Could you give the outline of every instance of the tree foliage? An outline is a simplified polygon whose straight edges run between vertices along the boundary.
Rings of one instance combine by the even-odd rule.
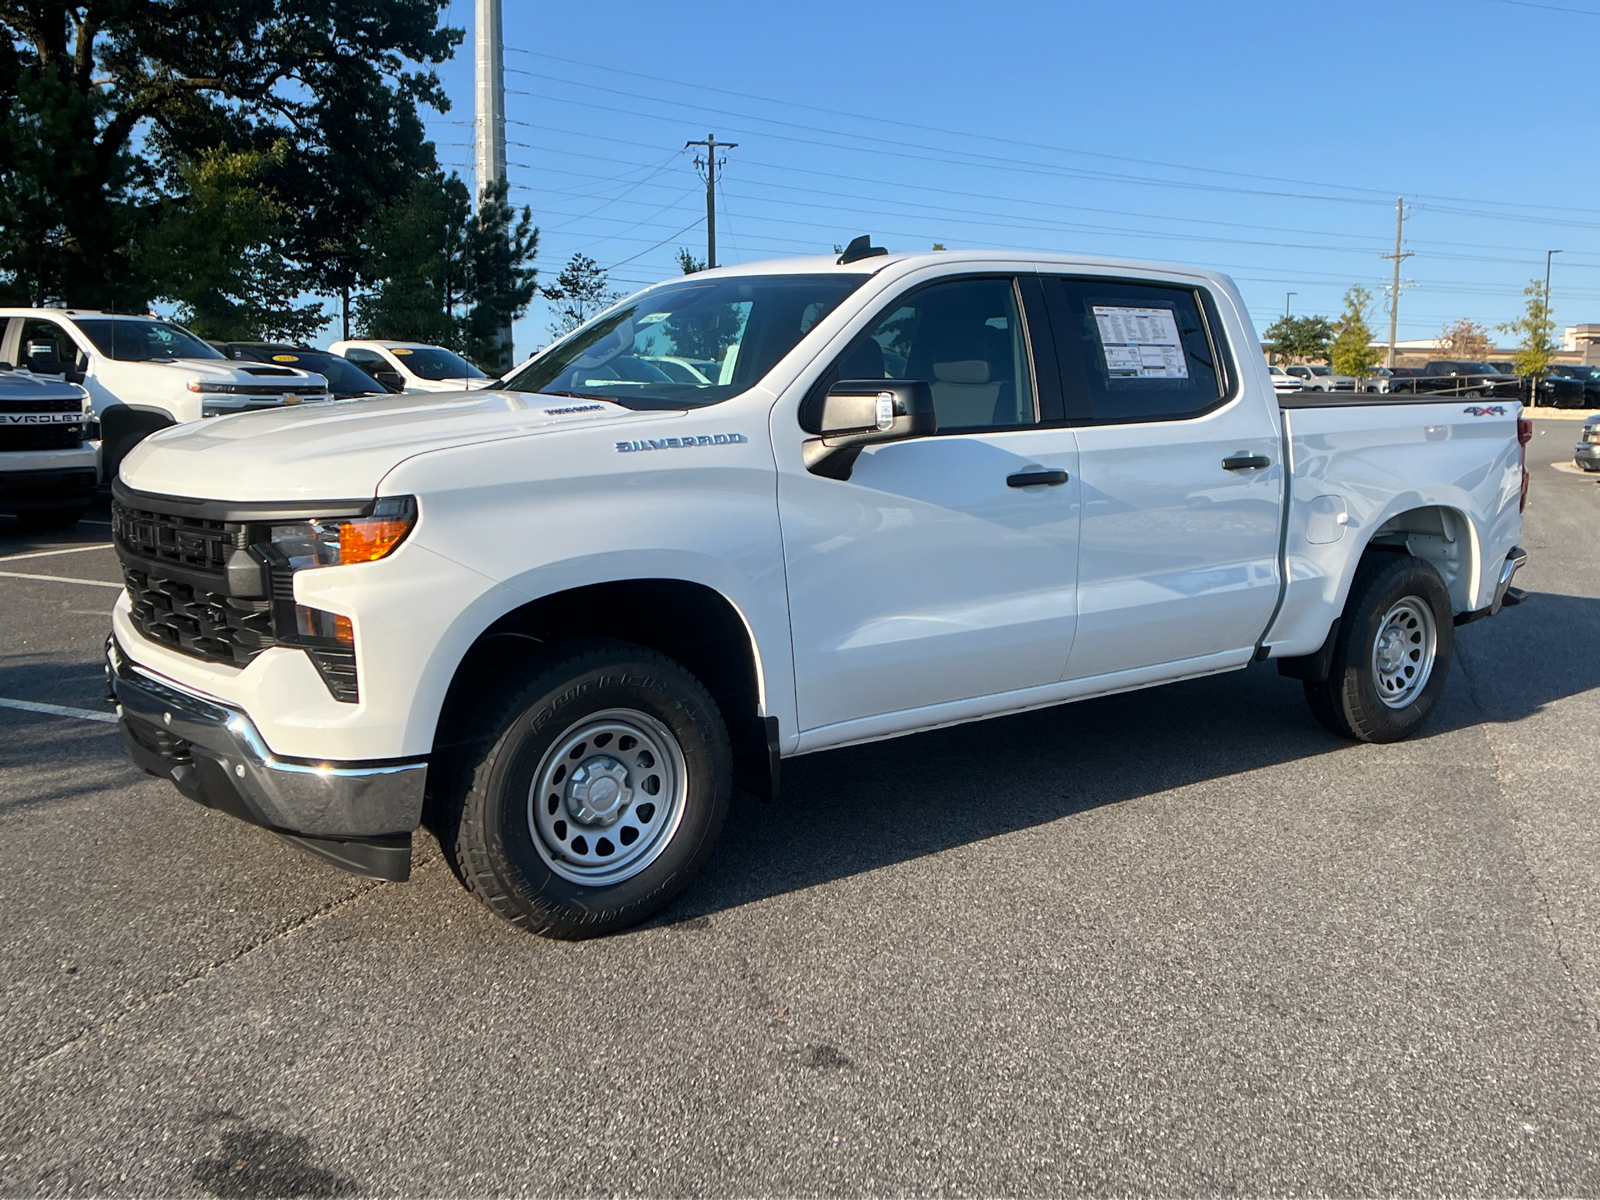
[[[1440,356],[1458,360],[1483,361],[1492,356],[1494,348],[1489,330],[1482,325],[1467,318],[1463,318],[1444,326],[1438,339]]]
[[[300,340],[310,336],[326,322],[322,304],[293,301],[305,280],[287,258],[288,225],[285,207],[261,181],[269,168],[282,162],[287,150],[281,141],[266,153],[215,148],[179,165],[184,194],[163,201],[150,231],[135,249],[134,263],[150,281],[156,297],[177,303],[179,320],[202,337],[220,340]]]
[[[186,194],[197,167],[218,151],[266,154],[281,141],[287,149],[280,160],[262,160],[256,190],[281,206],[286,252],[309,285],[336,291],[360,280],[357,232],[434,160],[415,110],[420,103],[443,109],[448,105],[431,66],[450,56],[462,33],[439,25],[444,0],[248,0],[0,0],[0,288],[29,299],[93,307],[140,307],[162,290],[139,264],[135,246],[167,220],[167,199]]]
[[[560,338],[583,324],[596,314],[623,297],[610,289],[607,272],[599,267],[595,261],[582,253],[575,253],[552,285],[543,287],[543,296],[558,305],[556,319],[548,328],[554,338]]]
[[[1334,326],[1327,318],[1319,316],[1292,317],[1287,315],[1270,325],[1264,333],[1267,344],[1273,353],[1286,358],[1319,360],[1327,357],[1329,346],[1335,334]]]
[[[1548,374],[1551,355],[1557,348],[1554,339],[1554,324],[1543,280],[1533,279],[1524,291],[1526,302],[1524,312],[1518,319],[1499,325],[1499,330],[1519,338],[1519,348],[1514,361],[1515,372],[1520,375],[1542,378]]]
[[[519,214],[507,201],[507,184],[502,180],[486,189],[480,198],[477,216],[469,231],[470,299],[472,305],[465,323],[465,352],[478,366],[498,376],[513,366],[512,347],[501,340],[503,330],[524,313],[537,291],[537,269],[531,265],[537,253],[539,230],[532,225],[531,209],[525,206]]]
[[[1343,312],[1334,325],[1334,337],[1329,348],[1330,363],[1335,373],[1361,379],[1369,375],[1379,361],[1380,353],[1372,346],[1373,334],[1367,319],[1372,303],[1372,296],[1363,286],[1351,286],[1345,295]]]
[[[686,275],[700,272],[706,269],[706,260],[697,258],[686,248],[680,246],[677,252],[676,259],[682,273]]]
[[[536,270],[531,264],[537,248],[538,232],[526,207],[518,214],[507,202],[504,182],[487,189],[474,216],[466,184],[455,174],[437,174],[415,181],[408,195],[377,215],[365,236],[371,247],[370,271],[380,282],[356,302],[357,324],[362,336],[433,343],[462,352],[483,368],[499,374],[511,366],[508,347],[501,345],[500,331],[525,312],[536,290]]]

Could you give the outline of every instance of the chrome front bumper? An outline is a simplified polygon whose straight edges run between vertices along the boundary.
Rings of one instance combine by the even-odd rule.
[[[114,637],[107,640],[107,678],[125,745],[136,766],[172,782],[188,798],[269,830],[349,871],[378,878],[402,880],[409,876],[411,834],[420,821],[427,767],[426,762],[328,763],[274,756],[245,712],[188,691],[133,664]]]

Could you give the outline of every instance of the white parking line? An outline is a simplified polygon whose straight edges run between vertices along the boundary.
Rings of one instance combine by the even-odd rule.
[[[68,577],[63,577],[4,571],[0,571],[0,577],[40,581],[71,583],[121,590],[124,588],[125,584]]]
[[[100,722],[116,723],[118,719],[114,714],[63,706],[5,698],[0,698],[0,707],[59,716],[64,716]]]
[[[10,555],[0,556],[0,562],[4,562],[41,557],[113,548],[113,543],[91,545],[31,552]]]

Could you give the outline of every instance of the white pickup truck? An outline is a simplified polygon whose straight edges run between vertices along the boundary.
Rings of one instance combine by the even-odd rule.
[[[426,819],[469,890],[523,928],[564,938],[603,933],[648,918],[683,889],[710,852],[735,787],[770,798],[782,758],[1278,660],[1331,731],[1376,743],[1407,737],[1430,713],[1450,667],[1454,627],[1515,601],[1527,431],[1517,405],[1275,394],[1249,317],[1230,279],[1204,270],[1099,259],[958,252],[891,255],[855,244],[844,255],[721,268],[654,286],[614,307],[487,391],[408,395],[240,416],[162,432],[133,451],[114,494],[115,539],[127,579],[108,646],[108,672],[129,753],[192,798],[260,825],[356,872],[405,879],[413,830]],[[671,377],[648,362],[669,357],[717,363],[716,382]]]
[[[103,478],[114,479],[126,454],[146,435],[174,424],[256,409],[331,398],[324,376],[279,365],[233,363],[204,341],[178,325],[152,317],[58,308],[0,308],[0,358],[35,376],[81,385],[88,393],[97,422]]]

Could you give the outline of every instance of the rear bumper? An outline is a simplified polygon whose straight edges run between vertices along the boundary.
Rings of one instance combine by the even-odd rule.
[[[1527,553],[1521,546],[1514,546],[1508,553],[1502,565],[1491,604],[1485,608],[1455,615],[1454,624],[1458,626],[1471,623],[1477,620],[1497,614],[1505,606],[1513,606],[1522,602],[1525,593],[1513,586],[1515,575],[1526,562]]]
[[[141,769],[170,781],[188,798],[264,828],[352,873],[398,881],[409,877],[411,834],[420,821],[427,767],[424,761],[361,763],[312,762],[274,756],[245,712],[191,692],[138,666],[128,658],[114,637],[107,641],[107,679],[120,716],[119,728],[130,756]]]
[[[1580,443],[1574,448],[1574,462],[1581,464],[1600,464],[1600,443]]]

